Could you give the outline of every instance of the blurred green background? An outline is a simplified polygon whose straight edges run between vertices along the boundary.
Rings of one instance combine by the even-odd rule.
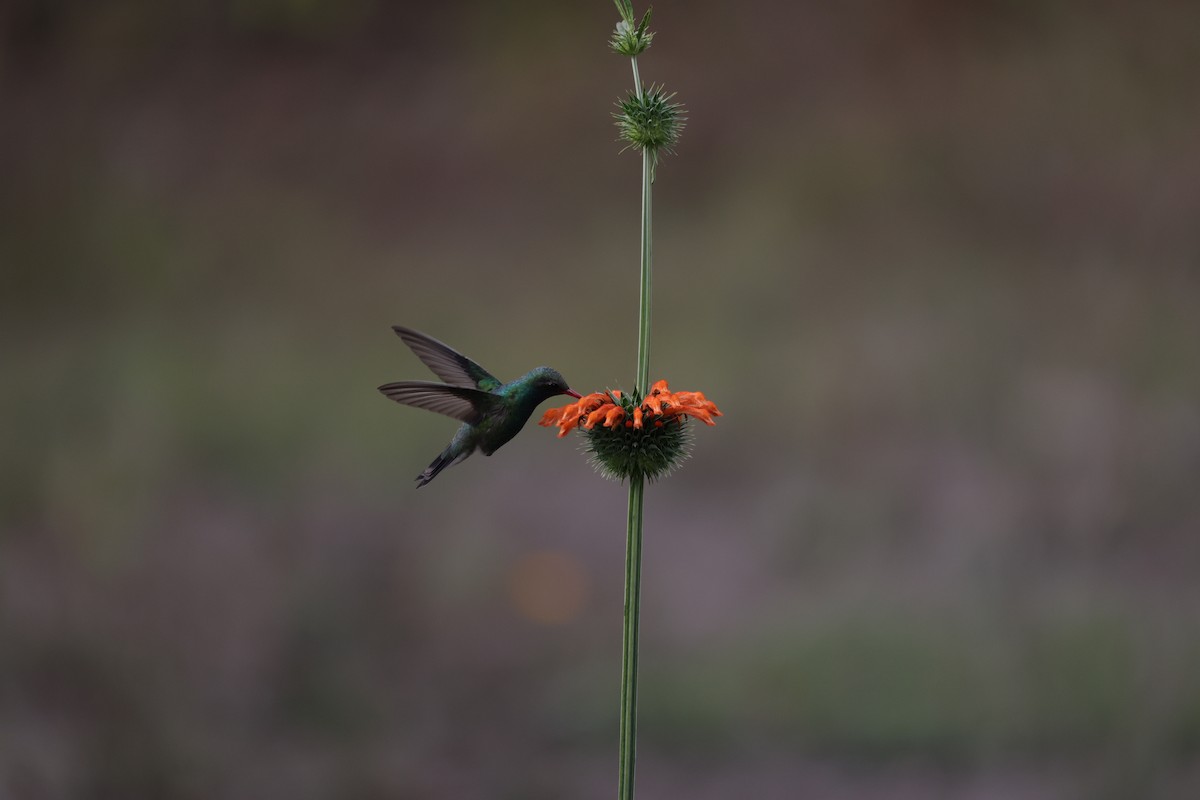
[[[605,49],[617,13],[610,3],[416,3],[346,0],[8,0],[0,23],[0,798],[608,798],[614,791],[625,490],[594,475],[574,442],[532,426],[491,459],[473,458],[417,493],[411,480],[446,443],[456,423],[386,402],[376,384],[429,375],[388,329],[400,322],[447,340],[506,380],[538,364],[556,365],[580,391],[629,386],[635,362],[638,159],[616,144],[610,104],[632,85],[628,63]],[[1200,112],[1200,5],[1188,2],[663,2],[641,74],[680,93],[691,123],[657,181],[653,375],[710,394],[727,416],[698,432],[694,460],[647,496],[639,792],[647,798],[1194,798],[1200,796]]]

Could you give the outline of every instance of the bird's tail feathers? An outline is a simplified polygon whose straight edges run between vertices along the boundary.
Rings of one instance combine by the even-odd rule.
[[[443,470],[464,460],[470,455],[470,451],[457,454],[454,453],[452,448],[446,448],[416,479],[418,488],[422,487],[430,482]]]

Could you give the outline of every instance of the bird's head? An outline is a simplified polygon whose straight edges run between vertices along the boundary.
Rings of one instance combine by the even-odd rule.
[[[578,399],[582,396],[570,388],[563,376],[555,369],[548,367],[538,367],[526,376],[529,386],[539,398],[539,402],[550,397],[564,394]]]

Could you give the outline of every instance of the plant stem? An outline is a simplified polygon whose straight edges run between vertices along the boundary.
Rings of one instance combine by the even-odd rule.
[[[654,166],[653,162],[654,156],[650,149],[643,150],[642,183],[641,255],[638,354],[637,378],[635,386],[643,398],[649,389],[650,333],[651,325],[652,257],[652,190]]]
[[[619,777],[618,800],[631,800],[634,796],[634,781],[636,754],[636,719],[639,623],[640,617],[640,591],[644,482],[643,475],[630,477],[627,528],[623,642],[619,750]]]
[[[654,153],[648,148],[642,148],[642,197],[639,309],[638,356],[635,390],[643,396],[648,391],[651,317],[652,227],[652,187],[654,175]],[[640,100],[643,95],[636,55],[631,60],[636,95]]]
[[[631,800],[634,796],[634,780],[636,757],[636,726],[643,512],[645,480],[641,474],[630,476],[627,527],[619,748],[618,800]],[[642,206],[637,374],[634,392],[643,397],[649,388],[650,333],[651,325],[652,209],[653,153],[648,149],[643,149],[642,172]],[[641,98],[642,90],[636,57],[631,58],[636,94]]]

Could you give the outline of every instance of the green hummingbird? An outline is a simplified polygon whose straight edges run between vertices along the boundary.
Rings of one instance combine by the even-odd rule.
[[[393,330],[425,365],[446,384],[429,381],[401,381],[381,385],[378,390],[395,402],[444,414],[459,420],[463,423],[447,447],[417,478],[418,488],[427,484],[445,468],[463,461],[477,449],[489,456],[515,436],[522,428],[538,405],[550,397],[564,394],[578,399],[581,395],[572,390],[558,371],[548,367],[539,367],[508,383],[503,383],[473,361],[440,341],[412,329],[396,325]]]

